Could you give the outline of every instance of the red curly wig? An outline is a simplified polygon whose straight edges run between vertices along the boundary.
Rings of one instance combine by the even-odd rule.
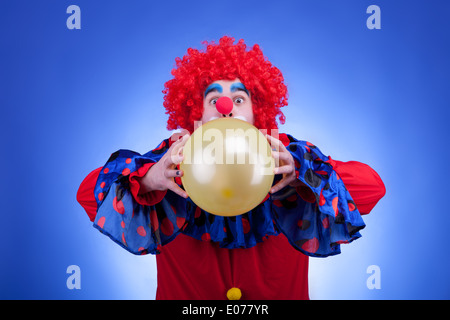
[[[282,73],[270,63],[256,44],[250,50],[246,51],[246,45],[242,39],[235,44],[235,38],[224,36],[219,40],[219,44],[203,42],[207,49],[203,51],[190,48],[182,59],[176,57],[176,67],[170,73],[175,77],[164,84],[164,106],[169,117],[167,125],[168,130],[183,128],[191,132],[194,130],[194,121],[201,121],[203,110],[203,93],[207,86],[216,80],[233,80],[237,78],[242,82],[250,93],[255,119],[255,126],[260,129],[277,129],[277,117],[282,125],[285,121],[285,117],[279,108],[287,105],[287,90]]]

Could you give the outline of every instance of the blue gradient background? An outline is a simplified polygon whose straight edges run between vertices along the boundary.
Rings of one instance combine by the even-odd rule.
[[[87,174],[104,163],[112,152],[124,147],[144,154],[170,134],[166,129],[162,90],[177,57],[182,56],[188,47],[202,48],[201,40],[217,40],[224,34],[245,39],[249,45],[259,43],[265,54],[283,73],[290,91],[289,105],[284,111],[288,121],[279,130],[316,144],[326,154],[343,161],[356,160],[372,165],[385,182],[387,194],[365,220],[367,225],[362,238],[350,245],[342,245],[342,255],[325,259],[310,259],[310,293],[312,299],[450,299],[448,235],[449,219],[447,184],[449,174],[447,170],[449,126],[449,1],[435,1],[228,1],[21,1],[5,0],[0,4],[0,28],[1,184],[0,299],[154,299],[156,288],[156,267],[154,256],[133,256],[94,229],[75,197],[77,188]],[[66,9],[71,3],[81,7],[81,30],[68,30]],[[368,30],[366,9],[371,3],[381,7],[381,30]],[[81,290],[68,290],[66,268],[73,264],[81,267]],[[366,285],[369,265],[378,265],[381,271],[381,289],[369,290]]]

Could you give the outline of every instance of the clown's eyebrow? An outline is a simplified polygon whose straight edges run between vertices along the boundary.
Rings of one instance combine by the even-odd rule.
[[[245,87],[241,82],[236,82],[238,83],[233,83],[230,87],[230,91],[233,92],[238,91],[238,90],[246,92],[248,96],[250,96],[248,91]]]
[[[206,97],[208,93],[212,92],[213,91],[218,91],[216,92],[222,93],[223,91],[223,89],[221,85],[216,83],[214,83],[210,85],[206,88],[204,95],[204,97]]]

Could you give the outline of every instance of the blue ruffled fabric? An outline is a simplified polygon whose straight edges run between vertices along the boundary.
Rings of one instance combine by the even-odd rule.
[[[159,254],[159,247],[168,243],[181,233],[203,241],[211,241],[219,243],[222,248],[250,248],[263,241],[267,237],[283,233],[293,247],[309,256],[318,257],[326,257],[340,253],[340,244],[349,243],[361,236],[359,232],[365,225],[362,218],[343,182],[328,162],[328,157],[322,154],[318,148],[304,141],[297,140],[288,134],[290,142],[287,148],[296,161],[296,171],[298,178],[313,196],[312,200],[301,196],[295,188],[287,187],[272,195],[251,211],[235,217],[224,217],[211,214],[196,206],[190,198],[185,199],[168,190],[166,195],[160,203],[152,206],[145,206],[137,203],[130,192],[128,174],[137,170],[145,164],[157,162],[169,148],[169,139],[164,140],[157,148],[143,155],[127,150],[120,150],[112,154],[100,173],[94,192],[98,203],[98,208],[94,226],[124,248],[135,254]],[[276,175],[274,184],[281,178]]]

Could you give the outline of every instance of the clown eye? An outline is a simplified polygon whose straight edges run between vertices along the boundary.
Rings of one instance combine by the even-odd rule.
[[[215,105],[218,99],[219,98],[215,98],[210,100],[210,104],[211,104]]]
[[[237,104],[240,104],[244,102],[244,99],[240,97],[237,98],[233,101]]]

